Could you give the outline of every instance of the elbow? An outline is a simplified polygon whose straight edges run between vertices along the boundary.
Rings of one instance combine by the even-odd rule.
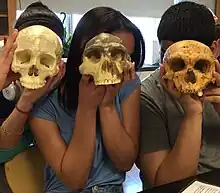
[[[75,183],[76,184],[73,183],[69,186],[68,187],[72,190],[70,191],[77,192],[82,192],[85,188],[85,184]]]
[[[70,189],[74,192],[81,192],[85,189],[87,181],[87,180],[83,175],[78,173],[79,172],[74,171],[71,169],[65,168],[67,169],[63,168],[61,172],[60,172],[58,176],[60,176],[60,179],[62,179],[63,183]]]
[[[126,172],[130,171],[134,164],[133,160],[132,162],[125,161],[125,162],[116,163],[115,165],[118,171],[121,172]]]

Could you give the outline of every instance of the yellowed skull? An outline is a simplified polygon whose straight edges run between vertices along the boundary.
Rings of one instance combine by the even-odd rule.
[[[43,26],[38,25],[34,25],[23,29],[20,31],[16,41],[17,41],[17,48],[14,55],[12,66],[12,70],[16,73],[20,73],[21,75],[20,81],[22,86],[31,89],[36,89],[40,88],[44,86],[46,82],[46,78],[55,76],[59,72],[58,60],[60,60],[62,56],[62,44],[60,38],[50,29]]]
[[[202,96],[202,90],[211,82],[215,82],[213,75],[215,68],[215,59],[212,52],[209,47],[199,42],[191,40],[183,40],[185,41],[180,41],[170,46],[165,53],[163,63],[165,69],[165,73],[164,78],[167,79],[172,80],[177,90],[182,93],[195,94]]]
[[[126,65],[129,69],[133,65],[129,54],[127,50],[123,45],[121,39],[113,35],[105,33],[101,33],[93,38],[86,44],[85,49],[83,55],[83,63],[80,65],[79,70],[81,74],[91,75],[94,79],[94,83],[97,85],[103,85],[116,84],[121,83],[123,70]]]

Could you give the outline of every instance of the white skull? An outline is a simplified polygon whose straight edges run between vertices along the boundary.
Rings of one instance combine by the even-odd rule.
[[[12,70],[16,73],[20,73],[21,75],[20,81],[21,85],[29,89],[36,89],[40,88],[44,86],[46,82],[46,78],[55,76],[59,70],[58,62],[62,56],[62,44],[60,39],[53,31],[46,27],[38,25],[34,25],[23,29],[20,31],[16,41],[17,43],[17,48],[14,55],[12,66]]]
[[[101,33],[93,38],[86,44],[85,49],[83,55],[83,62],[79,68],[80,73],[83,74],[92,75],[94,79],[94,83],[97,85],[103,85],[116,84],[121,83],[123,70],[126,65],[129,69],[133,65],[129,54],[127,50],[123,45],[121,39],[113,35],[105,33]]]
[[[185,41],[180,41],[172,45],[166,50],[163,61],[163,64],[166,72],[163,78],[173,81],[175,86],[178,91],[182,93],[195,94],[202,96],[202,90],[211,82],[215,82],[213,75],[215,68],[215,59],[211,49],[207,46],[199,42],[192,40],[183,40]]]

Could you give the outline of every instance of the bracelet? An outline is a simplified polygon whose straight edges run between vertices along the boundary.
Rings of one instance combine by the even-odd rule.
[[[29,114],[29,110],[28,112],[22,110],[18,108],[17,103],[15,106],[15,109],[19,112],[23,114]]]
[[[10,136],[21,136],[23,134],[24,130],[24,128],[18,133],[13,133],[13,134],[8,131],[4,128],[3,123],[0,127],[1,131],[6,134]]]

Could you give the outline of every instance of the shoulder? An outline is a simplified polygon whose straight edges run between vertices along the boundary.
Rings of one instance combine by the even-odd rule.
[[[163,86],[160,83],[159,69],[157,69],[148,76],[141,84],[141,101],[147,105],[150,103],[155,105],[160,108],[162,107],[165,101],[165,95],[167,95],[167,93]]]
[[[128,82],[120,89],[119,94],[120,101],[123,101],[127,99],[134,91],[135,90],[139,87],[140,87],[140,83],[141,83],[139,76],[137,74],[137,78],[134,80]]]

